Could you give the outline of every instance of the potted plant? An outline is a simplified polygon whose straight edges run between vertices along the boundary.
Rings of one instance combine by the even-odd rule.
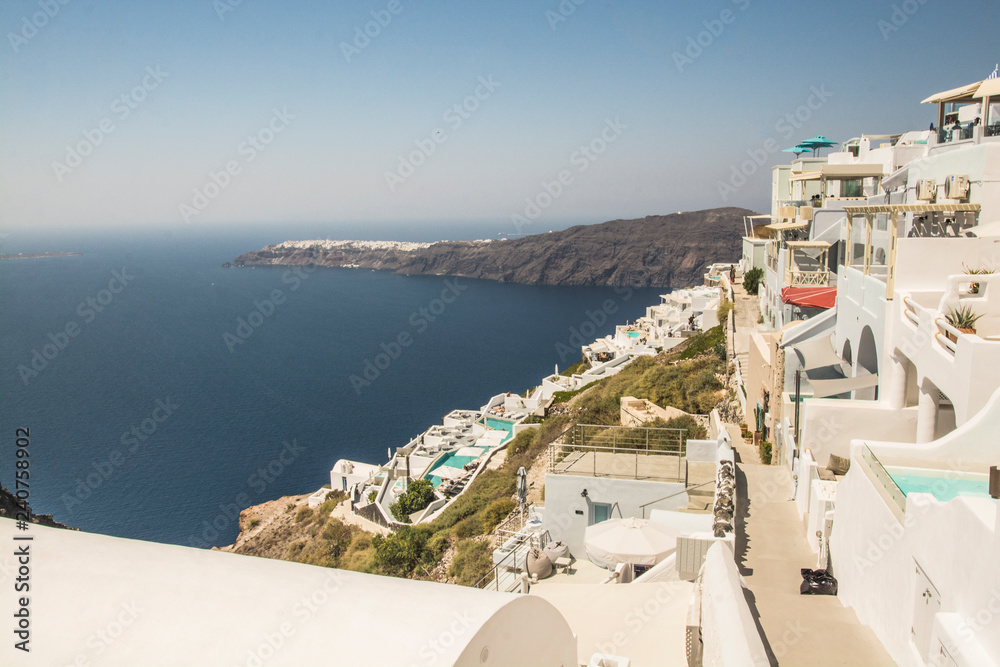
[[[763,439],[763,434],[765,410],[759,405],[754,408],[756,428],[753,434],[753,444],[758,447],[759,447]]]
[[[963,264],[965,274],[970,275],[990,275],[996,273],[996,269],[979,268],[973,269]],[[980,290],[980,282],[972,282],[970,284],[968,294],[978,294]]]
[[[963,333],[976,334],[975,323],[983,316],[975,314],[969,306],[961,306],[956,309],[951,309],[946,316],[946,321],[953,327]],[[957,337],[948,331],[947,336],[953,342],[957,342]]]

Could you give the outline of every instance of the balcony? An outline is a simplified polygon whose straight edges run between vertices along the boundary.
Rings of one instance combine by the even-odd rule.
[[[830,280],[827,266],[830,243],[823,241],[791,241],[786,244],[788,252],[784,275],[784,285],[795,287],[824,287],[829,285]]]
[[[548,473],[591,477],[678,482],[686,481],[688,474],[686,455],[686,429],[634,428],[577,424],[548,447]]]
[[[988,275],[953,275],[948,277],[943,291],[897,292],[899,302],[895,305],[900,323],[893,330],[892,347],[896,349],[888,394],[895,407],[904,407],[915,390],[919,403],[917,442],[928,442],[940,430],[937,425],[943,407],[953,406],[955,425],[960,426],[983,407],[989,397],[1000,385],[996,370],[1000,365],[1000,274]],[[974,332],[958,330],[946,320],[946,314],[960,307],[969,309],[981,316]]]

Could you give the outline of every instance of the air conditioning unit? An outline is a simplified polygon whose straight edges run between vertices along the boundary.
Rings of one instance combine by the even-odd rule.
[[[968,197],[969,191],[969,181],[966,175],[957,174],[948,176],[945,182],[945,194],[948,199],[964,199]]]
[[[933,201],[936,199],[937,191],[937,185],[935,179],[921,179],[917,181],[916,190],[916,199],[923,201]]]

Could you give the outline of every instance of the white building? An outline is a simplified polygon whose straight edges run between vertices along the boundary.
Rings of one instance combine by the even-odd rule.
[[[874,632],[900,665],[1000,665],[1000,512],[989,492],[988,471],[1000,461],[995,441],[1000,422],[1000,278],[989,273],[1000,270],[1000,115],[1000,85],[994,79],[949,91],[924,100],[939,105],[939,131],[895,135],[876,148],[871,138],[847,143],[848,158],[836,152],[815,176],[802,175],[798,181],[818,180],[822,198],[829,167],[852,169],[874,164],[884,171],[880,186],[864,179],[859,198],[839,203],[836,239],[830,236],[829,285],[836,287],[836,304],[826,314],[784,329],[779,336],[785,364],[773,381],[781,394],[781,422],[775,425],[775,435],[797,472],[796,502],[819,551],[828,550],[831,566],[840,583],[840,596]],[[762,301],[770,326],[785,326],[789,320],[774,299],[795,275],[795,243],[778,240]],[[820,485],[817,479],[832,454],[851,460],[846,476]],[[820,215],[829,198],[806,226],[778,228],[777,233],[825,234]],[[795,429],[794,371],[801,371],[800,434]],[[959,327],[954,314],[965,309],[977,316],[973,327]],[[798,207],[795,224],[807,222]]]
[[[637,322],[638,327],[647,333],[648,345],[668,349],[677,345],[694,331],[702,331],[716,327],[720,300],[720,289],[716,287],[699,287],[695,288],[676,290],[668,294],[661,295],[661,303],[647,308],[646,315]]]

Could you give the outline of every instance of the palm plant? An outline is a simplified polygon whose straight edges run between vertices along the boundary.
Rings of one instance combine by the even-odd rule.
[[[968,275],[990,275],[996,273],[996,269],[980,268],[971,268],[963,264],[964,272]],[[969,294],[978,294],[980,290],[980,282],[971,282],[969,289]]]
[[[975,313],[969,306],[961,306],[956,309],[950,309],[946,317],[947,322],[956,329],[962,330],[975,331],[975,323],[984,315]]]

